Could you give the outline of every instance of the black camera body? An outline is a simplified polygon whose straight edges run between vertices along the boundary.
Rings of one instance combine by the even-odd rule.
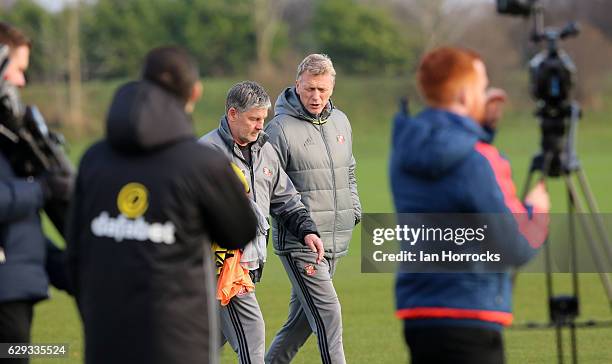
[[[544,102],[548,105],[560,105],[569,100],[574,81],[576,68],[570,57],[558,46],[559,40],[578,35],[579,29],[576,23],[571,22],[562,29],[543,28],[543,12],[537,0],[497,0],[497,11],[501,14],[526,17],[534,15],[535,21],[531,39],[535,44],[546,41],[547,47],[535,56],[529,63],[530,71],[530,93],[535,100]]]
[[[575,72],[575,67],[572,61],[564,51],[557,50],[553,52],[545,51],[540,52],[531,60],[529,65],[530,71],[530,91],[534,99],[539,100],[544,100],[547,104],[554,105],[560,105],[570,98],[570,92],[573,85],[573,80]]]
[[[579,29],[576,23],[570,22],[563,29],[551,28],[544,28],[543,9],[536,0],[497,0],[497,9],[500,14],[529,17],[533,15],[534,25],[530,40],[537,44],[545,42],[546,46],[529,61],[530,88],[530,94],[537,104],[536,115],[540,119],[541,139],[541,154],[535,157],[532,169],[540,170],[550,177],[557,177],[565,174],[578,167],[578,162],[575,156],[574,140],[571,130],[575,125],[571,122],[580,117],[580,111],[577,103],[571,100],[576,68],[569,55],[559,46],[559,41],[579,34]]]
[[[17,88],[4,80],[4,76],[9,60],[9,51],[7,46],[0,44],[0,148],[7,158],[16,174],[21,177],[36,177],[46,174],[58,174],[74,180],[75,173],[74,168],[64,151],[64,140],[62,135],[49,130],[42,115],[35,106],[26,106],[21,102]],[[47,214],[58,230],[63,235],[64,224],[68,206],[68,201],[52,201],[47,202],[44,208]]]

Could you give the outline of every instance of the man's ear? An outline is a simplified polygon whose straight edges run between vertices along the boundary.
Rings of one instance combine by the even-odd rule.
[[[187,103],[185,108],[188,113],[192,113],[195,107],[196,102],[200,99],[203,93],[203,85],[201,81],[197,81],[192,87],[188,102]]]
[[[468,90],[464,87],[462,87],[457,96],[456,101],[459,104],[464,107],[468,107],[470,105],[468,105],[470,101],[469,99]]]
[[[227,118],[229,122],[232,122],[236,119],[238,111],[233,107],[230,107],[227,112]]]
[[[196,102],[202,97],[203,91],[203,85],[201,81],[197,81],[192,88],[190,99],[191,100],[195,103]]]

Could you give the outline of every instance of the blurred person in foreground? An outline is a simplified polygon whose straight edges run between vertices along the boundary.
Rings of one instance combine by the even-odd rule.
[[[187,51],[178,47],[167,46],[151,50],[145,58],[141,80],[122,85],[115,94],[107,116],[105,138],[88,149],[82,158],[77,179],[68,242],[71,276],[75,283],[77,304],[84,324],[86,363],[217,363],[218,327],[214,293],[211,240],[226,248],[240,249],[255,236],[256,220],[240,182],[224,155],[197,143],[190,115],[202,92],[197,63]]]
[[[268,227],[267,219],[271,215],[281,223],[283,227],[299,238],[301,248],[317,255],[316,259],[318,263],[323,257],[323,244],[318,235],[316,226],[302,202],[291,181],[280,165],[278,157],[273,147],[268,141],[268,135],[262,130],[271,104],[270,99],[263,87],[253,81],[243,81],[235,85],[229,90],[226,101],[226,114],[221,118],[219,127],[201,138],[200,143],[218,150],[230,158],[243,176],[249,198],[261,221],[257,238],[245,247],[240,254],[240,264],[248,273],[253,283],[260,281],[266,259]],[[256,298],[254,286],[249,284],[250,289],[239,292],[227,300],[222,300],[220,305],[222,334],[237,354],[240,363],[264,363],[265,343],[265,329],[264,320]]]
[[[295,85],[287,88],[278,96],[275,106],[275,115],[266,128],[271,143],[276,149],[282,166],[302,197],[302,201],[310,213],[318,228],[325,249],[324,260],[316,261],[317,255],[304,249],[298,237],[274,220],[273,238],[275,251],[279,256],[292,284],[288,318],[276,335],[266,355],[266,363],[289,363],[311,334],[315,332],[322,363],[345,363],[345,358],[342,339],[342,319],[340,302],[332,281],[339,260],[348,253],[349,245],[354,227],[361,221],[361,206],[358,194],[355,171],[356,163],[352,151],[352,130],[347,116],[334,105],[330,98],[334,89],[336,72],[330,58],[322,54],[310,54],[298,66]]]
[[[37,302],[49,297],[49,282],[60,289],[67,289],[67,278],[65,272],[63,252],[46,238],[42,229],[40,214],[46,203],[52,199],[69,200],[72,186],[72,176],[63,177],[50,174],[38,176],[18,176],[11,162],[19,159],[13,154],[22,152],[6,134],[10,132],[4,103],[0,112],[0,125],[2,129],[0,136],[0,343],[29,343],[33,314],[33,306]],[[9,24],[0,22],[0,45],[9,46],[8,64],[1,81],[0,97],[6,97],[5,92],[10,88],[23,88],[26,84],[25,73],[29,64],[31,42],[22,32]],[[0,359],[0,362],[27,363],[29,359]]]
[[[392,192],[397,213],[504,213],[517,238],[501,239],[500,244],[517,244],[506,248],[518,258],[512,263],[516,266],[526,263],[545,240],[548,222],[549,198],[542,182],[528,193],[525,203],[518,199],[511,176],[510,164],[492,144],[495,126],[501,115],[501,105],[505,99],[505,93],[498,89],[488,89],[488,80],[485,66],[481,58],[473,51],[457,48],[444,47],[428,52],[421,61],[417,75],[418,87],[427,104],[426,108],[412,119],[401,113],[396,116],[394,129],[390,168]],[[412,363],[504,363],[502,327],[511,324],[511,281],[509,272],[493,273],[476,273],[479,263],[467,263],[467,271],[451,273],[398,273],[396,284],[397,317],[403,320],[405,340],[410,350]],[[536,234],[525,234],[526,230],[541,232]]]

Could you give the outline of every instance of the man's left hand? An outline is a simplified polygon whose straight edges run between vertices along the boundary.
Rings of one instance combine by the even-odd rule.
[[[317,258],[316,263],[319,264],[324,255],[324,251],[323,244],[322,240],[315,234],[310,233],[312,234],[309,234],[304,237],[304,241],[305,245],[309,247],[312,251],[317,253]]]

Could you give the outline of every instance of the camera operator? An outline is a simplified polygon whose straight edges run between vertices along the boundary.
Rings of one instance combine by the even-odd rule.
[[[492,144],[494,126],[501,115],[501,104],[506,97],[502,90],[488,90],[488,79],[484,62],[477,54],[469,50],[445,47],[434,50],[424,56],[418,69],[417,82],[428,107],[414,118],[408,119],[401,113],[396,117],[391,160],[391,183],[397,213],[463,213],[492,214],[497,221],[502,222],[504,216],[511,215],[507,223],[516,239],[505,238],[501,241],[516,258],[504,257],[510,266],[519,266],[529,260],[544,241],[548,226],[549,196],[543,184],[537,185],[527,196],[524,202],[519,200],[512,180],[510,164]],[[396,282],[397,317],[404,320],[405,340],[410,349],[412,363],[485,363],[496,364],[504,362],[502,328],[512,322],[510,272],[481,273],[478,263],[465,266],[466,272],[438,273],[399,273]]]
[[[56,287],[66,290],[67,286],[63,252],[48,240],[43,234],[39,212],[50,199],[67,201],[71,193],[71,178],[52,174],[26,177],[18,176],[10,162],[15,153],[14,144],[3,133],[0,137],[0,343],[26,343],[30,341],[30,333],[33,314],[33,304],[48,297],[48,288],[49,280]],[[22,32],[8,24],[0,22],[0,43],[9,47],[8,65],[2,81],[7,83],[6,87],[24,87],[26,83],[25,72],[28,67],[31,42]],[[13,359],[12,363],[19,362],[27,363],[28,359]],[[0,120],[0,124],[4,126],[8,120]]]

